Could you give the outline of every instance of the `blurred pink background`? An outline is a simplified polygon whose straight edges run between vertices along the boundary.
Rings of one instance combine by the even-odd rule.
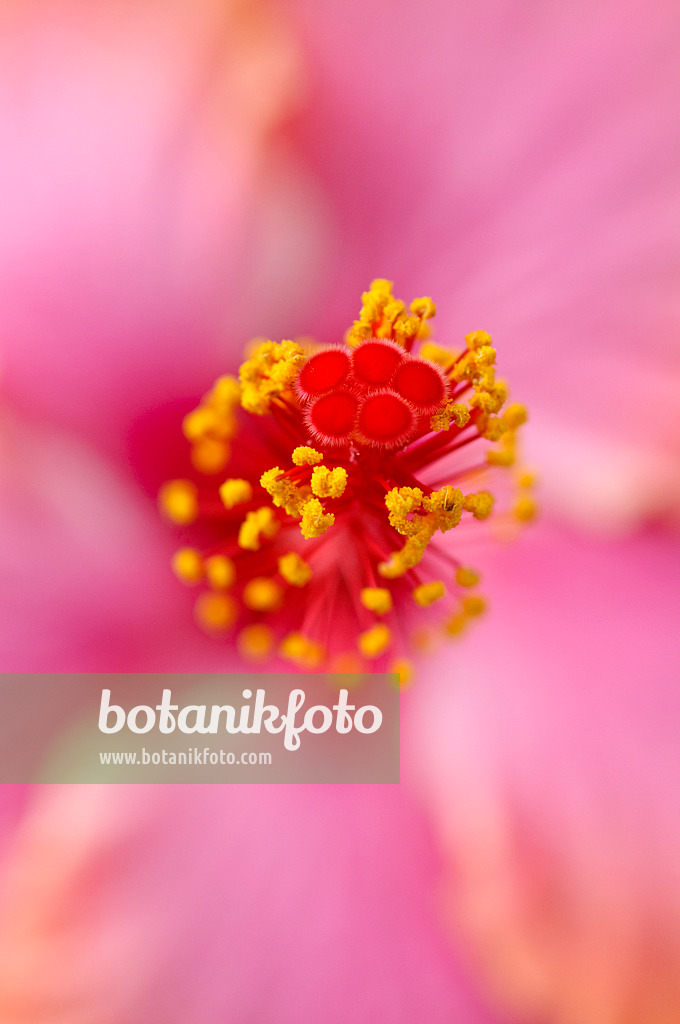
[[[680,478],[680,8],[672,2],[429,2],[370,0],[138,0],[107,4],[70,0],[4,0],[0,5],[0,665],[3,671],[219,670],[234,664],[234,653],[196,631],[189,603],[167,568],[175,540],[156,514],[155,493],[181,447],[180,419],[220,372],[233,371],[250,336],[340,338],[372,277],[389,277],[401,297],[431,293],[438,305],[436,337],[455,346],[470,329],[491,331],[514,396],[530,407],[527,452],[540,471],[542,520],[515,545],[476,552],[493,610],[465,640],[425,658],[402,704],[403,781],[399,787],[3,787],[0,904],[0,1021],[10,1024],[201,1024],[207,1022],[475,1021],[502,1024],[676,1024],[680,1017],[680,775],[678,657]]]

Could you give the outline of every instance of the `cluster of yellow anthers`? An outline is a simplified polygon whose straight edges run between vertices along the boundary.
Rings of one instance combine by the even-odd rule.
[[[275,651],[306,669],[327,665],[341,671],[358,671],[390,650],[395,651],[390,666],[404,682],[410,673],[405,649],[394,641],[394,627],[406,601],[416,611],[439,603],[446,608],[441,619],[444,632],[455,637],[485,608],[483,598],[469,590],[479,584],[479,575],[441,547],[437,538],[457,527],[466,513],[474,520],[487,520],[495,506],[490,491],[476,489],[489,473],[510,470],[513,520],[525,523],[535,515],[532,474],[516,466],[516,432],[527,419],[524,406],[506,405],[507,387],[495,374],[496,353],[489,335],[479,330],[467,335],[463,351],[453,351],[430,342],[428,322],[437,312],[431,298],[414,299],[409,308],[393,297],[391,282],[378,279],[363,296],[361,314],[346,335],[345,344],[307,353],[294,341],[260,343],[240,368],[239,379],[223,376],[182,424],[194,466],[202,478],[222,473],[230,458],[239,474],[213,485],[185,479],[169,481],[161,490],[160,505],[169,519],[186,527],[201,519],[221,526],[222,538],[208,553],[186,546],[175,555],[174,571],[186,584],[208,584],[196,603],[196,619],[210,633],[224,633],[239,624],[237,643],[243,656],[262,661]],[[251,449],[243,412],[260,417],[270,428]],[[481,461],[466,466],[467,444],[484,441]],[[427,484],[445,469],[448,483]],[[349,597],[349,609],[339,606],[338,591]],[[280,465],[271,465],[267,451],[277,451]],[[347,648],[348,631],[354,631],[354,654]],[[229,449],[238,431],[239,444]]]
[[[427,297],[413,300],[408,311],[404,302],[394,298],[392,294],[392,282],[385,279],[377,279],[371,283],[370,290],[362,294],[362,307],[359,317],[347,333],[346,341],[349,346],[355,347],[372,338],[391,340],[405,347],[410,347],[416,339],[424,339],[429,337],[429,328],[425,321],[434,317],[436,313],[436,307],[431,298]]]

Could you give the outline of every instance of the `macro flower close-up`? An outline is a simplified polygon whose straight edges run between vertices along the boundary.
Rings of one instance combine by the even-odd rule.
[[[484,0],[480,3],[280,0],[210,0],[86,5],[77,0],[12,0],[0,7],[0,529],[2,533],[1,665],[9,696],[28,672],[55,678],[55,691],[8,726],[9,746],[31,750],[40,732],[65,743],[85,701],[58,707],[58,681],[86,673],[293,673],[300,686],[317,671],[353,676],[357,703],[368,674],[389,672],[401,706],[401,772],[399,784],[197,784],[40,783],[12,772],[2,779],[0,870],[0,1020],[3,1024],[414,1021],[496,1024],[676,1024],[680,1016],[680,770],[677,615],[680,610],[680,10],[670,2]]]

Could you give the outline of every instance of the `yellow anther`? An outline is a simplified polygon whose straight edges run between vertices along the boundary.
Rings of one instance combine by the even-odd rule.
[[[190,441],[195,441],[214,430],[218,422],[218,417],[214,409],[202,406],[185,415],[182,424],[182,429],[185,437]]]
[[[358,638],[358,646],[360,651],[364,657],[371,659],[377,658],[387,649],[391,642],[391,634],[389,628],[383,623],[379,623],[360,634]]]
[[[448,484],[424,499],[423,505],[428,515],[425,519],[431,524],[430,538],[438,528],[443,533],[454,528],[460,523],[463,507],[463,493],[457,488]]]
[[[475,617],[481,615],[486,609],[486,602],[482,597],[475,595],[469,595],[462,600],[462,610],[465,616],[470,617]]]
[[[232,409],[240,404],[241,396],[241,389],[238,381],[235,377],[228,375],[224,375],[216,381],[211,391],[206,397],[205,401],[210,405],[216,408],[228,409]]]
[[[165,483],[161,488],[159,494],[159,505],[162,512],[172,521],[181,525],[186,525],[194,522],[198,514],[198,495],[196,485],[189,480],[172,480]]]
[[[393,605],[391,592],[386,588],[374,587],[366,587],[361,590],[360,595],[360,599],[363,606],[370,611],[380,615],[385,614],[392,610]]]
[[[497,417],[491,416],[486,422],[483,430],[481,424],[479,428],[481,435],[486,439],[495,442],[499,441],[508,428],[504,420]]]
[[[209,475],[221,472],[227,464],[230,456],[230,445],[223,440],[209,436],[205,436],[194,442],[191,452],[191,462],[199,472]]]
[[[234,623],[238,615],[238,607],[236,601],[229,595],[207,592],[200,595],[195,604],[195,614],[196,620],[201,627],[207,631],[217,633],[227,631]]]
[[[243,628],[237,638],[237,648],[241,657],[247,660],[257,662],[266,660],[274,647],[274,636],[271,630],[265,625],[261,623],[254,623]]]
[[[419,517],[411,518],[421,507],[423,503],[423,493],[421,489],[406,486],[398,488],[394,488],[385,495],[385,504],[388,510],[390,525],[402,535],[411,536],[418,532],[421,527],[421,521]]]
[[[448,430],[452,422],[459,428],[466,426],[470,418],[470,413],[467,407],[462,403],[455,403],[449,401],[430,418],[430,426],[432,430],[444,431]]]
[[[296,484],[285,478],[281,469],[277,465],[261,475],[260,484],[271,497],[274,505],[282,508],[290,515],[297,517],[301,515],[301,510],[306,498]]]
[[[426,342],[421,346],[420,353],[421,357],[444,368],[448,367],[456,358],[459,353],[444,348],[431,342]]]
[[[509,428],[513,429],[517,429],[526,422],[528,416],[526,408],[522,405],[516,403],[508,406],[503,415],[503,419]]]
[[[447,621],[445,625],[445,632],[451,636],[458,636],[463,633],[468,624],[468,620],[464,614],[456,614]]]
[[[239,528],[238,542],[239,546],[248,550],[259,550],[262,539],[271,539],[279,529],[279,524],[272,509],[266,506],[247,513],[246,518]]]
[[[336,467],[331,470],[324,466],[315,466],[312,473],[311,484],[312,492],[318,497],[330,497],[337,498],[342,496],[346,487],[348,475],[346,470],[342,467]]]
[[[252,487],[249,481],[239,478],[231,478],[224,482],[219,489],[220,496],[226,508],[231,509],[237,505],[249,502],[252,498]]]
[[[328,667],[330,671],[337,674],[353,676],[358,676],[358,679],[352,679],[342,680],[342,685],[347,687],[354,685],[360,681],[362,670],[364,666],[362,661],[355,652],[343,652],[335,656]],[[339,681],[334,679],[333,683],[337,685]]]
[[[416,338],[419,334],[423,322],[417,317],[413,316],[402,316],[393,323],[394,338],[397,343],[402,344],[409,342]]]
[[[217,590],[225,590],[230,588],[234,584],[236,577],[235,567],[233,561],[229,558],[223,555],[215,555],[208,557],[205,561],[205,571],[207,579],[211,587]]]
[[[487,492],[480,492],[477,494],[470,494],[465,496],[464,503],[465,510],[472,513],[473,517],[479,520],[486,519],[491,513],[493,506],[493,496]]]
[[[248,581],[243,592],[243,601],[246,607],[253,611],[266,612],[277,610],[281,606],[283,595],[282,587],[273,580],[267,577],[256,577]]]
[[[532,471],[524,469],[519,474],[517,482],[519,487],[528,489],[533,487],[536,482],[536,474]]]
[[[279,557],[278,562],[278,570],[281,576],[291,585],[297,587],[302,587],[306,585],[312,577],[312,570],[308,563],[303,560],[297,552],[290,552]]]
[[[529,495],[521,495],[514,504],[513,513],[516,519],[522,522],[527,522],[531,520],[536,516],[537,508],[534,498]]]
[[[413,300],[410,305],[410,311],[415,315],[425,319],[432,319],[436,314],[436,305],[430,297],[424,297]]]
[[[300,446],[295,448],[292,454],[292,463],[297,466],[310,465],[314,465],[320,463],[323,458],[323,454],[310,447],[304,446]]]
[[[460,586],[468,588],[475,586],[479,583],[481,578],[479,573],[471,568],[462,566],[457,569],[455,576],[456,583]]]
[[[390,664],[389,672],[397,675],[398,679],[398,684],[401,689],[407,688],[411,683],[413,675],[413,666],[411,662],[405,659],[397,659]]]
[[[470,351],[474,351],[486,346],[491,346],[492,337],[485,331],[474,331],[465,336],[465,340],[468,348]]]
[[[306,501],[302,507],[301,531],[306,540],[322,536],[335,523],[335,516],[331,513],[324,513],[323,504],[316,498],[311,498]]]
[[[241,404],[246,411],[259,415],[269,414],[272,400],[290,388],[305,357],[301,347],[292,341],[284,341],[279,344],[269,341],[258,346],[252,357],[244,362],[240,368]]]
[[[416,603],[423,607],[426,607],[444,597],[446,592],[445,584],[441,581],[434,581],[429,583],[417,586],[413,591],[413,597]]]
[[[202,557],[196,549],[187,547],[176,552],[172,560],[172,568],[178,578],[183,582],[189,584],[195,584],[201,580],[203,576],[204,570]]]
[[[317,643],[298,632],[293,632],[284,638],[280,646],[280,652],[282,656],[304,668],[317,669],[323,662],[325,655],[324,649]]]
[[[513,449],[507,449],[503,450],[492,450],[487,452],[486,458],[489,465],[508,467],[513,466],[515,459],[515,455]]]

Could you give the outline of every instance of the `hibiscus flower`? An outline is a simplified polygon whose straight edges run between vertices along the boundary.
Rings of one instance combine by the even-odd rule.
[[[310,101],[289,141],[319,183],[336,248],[316,251],[315,286],[299,305],[303,271],[282,289],[261,285],[262,263],[235,277],[233,304],[216,300],[219,282],[239,262],[213,212],[222,159],[212,161],[210,201],[187,209],[185,225],[209,233],[175,265],[161,229],[137,261],[117,263],[124,282],[103,310],[76,291],[90,260],[60,263],[56,243],[47,254],[64,276],[53,290],[28,258],[6,277],[8,295],[53,296],[39,320],[15,315],[6,357],[7,392],[24,413],[78,432],[117,486],[106,506],[136,504],[120,453],[133,437],[136,479],[149,487],[169,474],[181,414],[139,419],[139,412],[204,390],[218,373],[235,368],[235,350],[217,360],[219,327],[283,337],[305,332],[326,343],[339,341],[350,301],[376,274],[388,274],[408,293],[440,299],[439,336],[455,341],[482,326],[497,338],[514,387],[532,408],[534,457],[540,462],[548,514],[560,519],[486,572],[495,611],[484,629],[425,673],[405,704],[406,783],[401,790],[68,790],[38,792],[10,846],[2,937],[8,952],[0,1002],[8,1020],[251,1019],[485,1019],[453,956],[462,934],[500,1006],[556,1021],[616,1024],[636,1015],[655,1023],[678,1019],[672,903],[674,833],[668,826],[676,765],[650,759],[669,709],[655,657],[669,638],[638,643],[632,623],[658,628],[658,606],[671,618],[674,594],[660,584],[672,550],[666,534],[613,544],[582,539],[573,525],[614,533],[667,519],[677,506],[676,429],[677,221],[674,97],[677,93],[678,14],[670,6],[506,4],[399,6],[369,3],[285,5],[305,49]],[[26,600],[20,620],[28,641],[40,639],[57,606],[62,617],[54,667],[193,667],[219,663],[223,650],[190,634],[190,612],[157,568],[171,551],[142,501],[143,530],[115,541],[131,578],[150,588],[135,619],[138,647],[118,628],[100,645],[83,605],[99,625],[128,617],[120,560],[107,553],[110,611],[84,572],[70,612],[56,581],[40,609]],[[445,948],[433,904],[441,875],[431,833],[409,790],[418,775],[443,844],[454,898],[440,902],[456,937]],[[289,187],[284,225],[263,265],[300,271]],[[84,317],[67,350],[54,343],[63,294]],[[100,552],[113,536],[102,510],[85,518],[102,522]],[[258,283],[242,306],[236,300],[244,278]],[[589,654],[600,669],[591,701]],[[616,648],[609,639],[624,623],[627,641]],[[606,940],[611,952],[595,962],[592,950]],[[131,82],[128,60],[120,71],[109,80]],[[127,330],[136,309],[146,330]],[[607,780],[603,798],[583,794]],[[134,209],[148,213],[148,190]],[[38,663],[49,665],[49,636]],[[76,518],[69,536],[84,536]]]

